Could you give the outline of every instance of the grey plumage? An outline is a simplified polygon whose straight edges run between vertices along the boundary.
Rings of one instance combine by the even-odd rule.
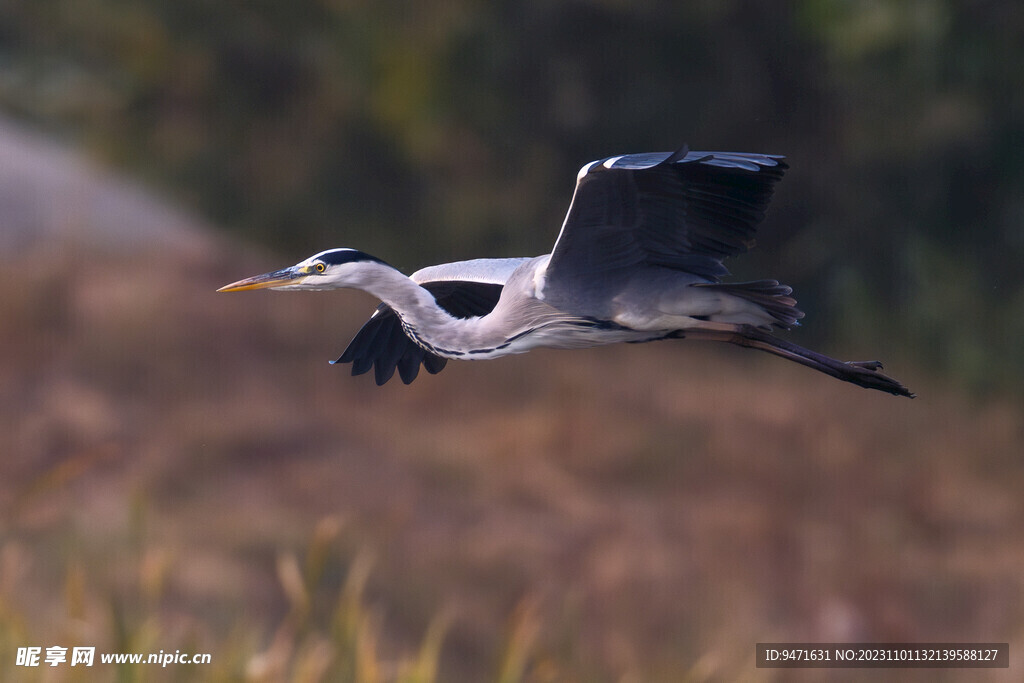
[[[688,338],[722,341],[767,351],[861,386],[913,397],[903,385],[880,372],[880,362],[841,362],[772,336],[771,328],[788,329],[803,317],[789,288],[772,279],[738,283],[720,282],[729,273],[721,261],[750,249],[774,188],[788,167],[780,156],[740,153],[682,151],[625,155],[590,162],[580,170],[570,207],[551,253],[533,258],[472,260],[427,267],[407,277],[377,258],[351,249],[326,250],[292,267],[227,285],[222,292],[259,288],[292,289],[359,288],[381,298],[382,303],[336,362],[353,364],[353,375],[374,369],[378,385],[387,382],[397,370],[406,384],[416,377],[421,365],[434,374],[450,359],[477,360],[524,352],[536,347],[577,348],[613,343]]]

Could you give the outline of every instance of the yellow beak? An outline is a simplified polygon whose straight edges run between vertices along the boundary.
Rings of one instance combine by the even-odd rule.
[[[309,274],[307,268],[290,267],[237,281],[218,289],[217,292],[229,292],[278,287],[296,283]]]

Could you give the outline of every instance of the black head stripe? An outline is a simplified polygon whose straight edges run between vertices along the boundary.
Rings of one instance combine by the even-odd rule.
[[[338,249],[325,252],[319,256],[319,260],[328,265],[339,265],[347,263],[360,262],[373,262],[387,265],[383,260],[363,252],[351,249]]]

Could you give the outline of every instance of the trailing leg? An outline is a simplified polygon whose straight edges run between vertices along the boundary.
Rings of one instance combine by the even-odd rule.
[[[841,361],[778,338],[767,332],[750,325],[725,325],[712,323],[705,327],[681,331],[672,336],[726,342],[749,348],[759,349],[801,364],[842,380],[864,387],[911,398],[916,396],[898,381],[880,372],[882,365],[879,361]]]

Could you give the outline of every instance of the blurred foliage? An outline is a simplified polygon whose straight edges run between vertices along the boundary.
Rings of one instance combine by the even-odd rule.
[[[82,142],[109,161],[145,174],[232,231],[300,256],[331,246],[348,245],[376,252],[402,268],[481,255],[534,255],[552,244],[579,164],[612,153],[690,146],[786,153],[794,169],[780,189],[761,241],[764,248],[736,266],[741,275],[776,274],[795,286],[807,312],[826,311],[804,335],[837,334],[855,318],[859,337],[897,338],[907,353],[978,388],[1014,386],[1024,377],[1018,317],[1006,307],[1023,301],[1024,135],[1023,11],[1016,0],[800,0],[783,4],[749,0],[517,2],[320,0],[221,2],[198,0],[7,0],[0,11],[0,105],[21,118]]]
[[[330,579],[338,570],[338,539],[342,526],[336,518],[325,518],[316,526],[303,563],[292,551],[280,555],[277,562],[279,587],[286,597],[289,608],[262,651],[256,644],[267,639],[261,624],[244,617],[211,640],[185,634],[184,652],[212,654],[210,665],[190,664],[155,665],[146,663],[117,665],[115,674],[98,658],[101,653],[156,653],[162,644],[180,637],[170,610],[162,610],[164,577],[171,563],[166,553],[154,548],[141,553],[129,572],[129,596],[104,589],[83,568],[79,557],[70,558],[62,595],[67,618],[56,622],[50,632],[36,632],[28,625],[32,618],[0,598],[0,666],[14,670],[17,648],[40,643],[91,642],[97,653],[88,680],[113,680],[134,682],[175,680],[315,683],[319,681],[362,683],[432,683],[438,679],[441,653],[448,628],[454,617],[450,610],[441,612],[431,622],[416,653],[382,653],[395,648],[393,643],[382,643],[382,616],[365,594],[373,563],[367,551],[356,554],[340,587]],[[524,601],[511,617],[503,655],[491,680],[502,682],[562,680],[559,667],[551,658],[539,659],[533,651],[540,622],[529,601]],[[66,679],[42,666],[38,669],[22,668],[28,680],[86,680],[84,672],[63,670]],[[16,562],[31,562],[21,544],[0,545],[0,557],[20,556]],[[94,627],[103,623],[109,632]]]

